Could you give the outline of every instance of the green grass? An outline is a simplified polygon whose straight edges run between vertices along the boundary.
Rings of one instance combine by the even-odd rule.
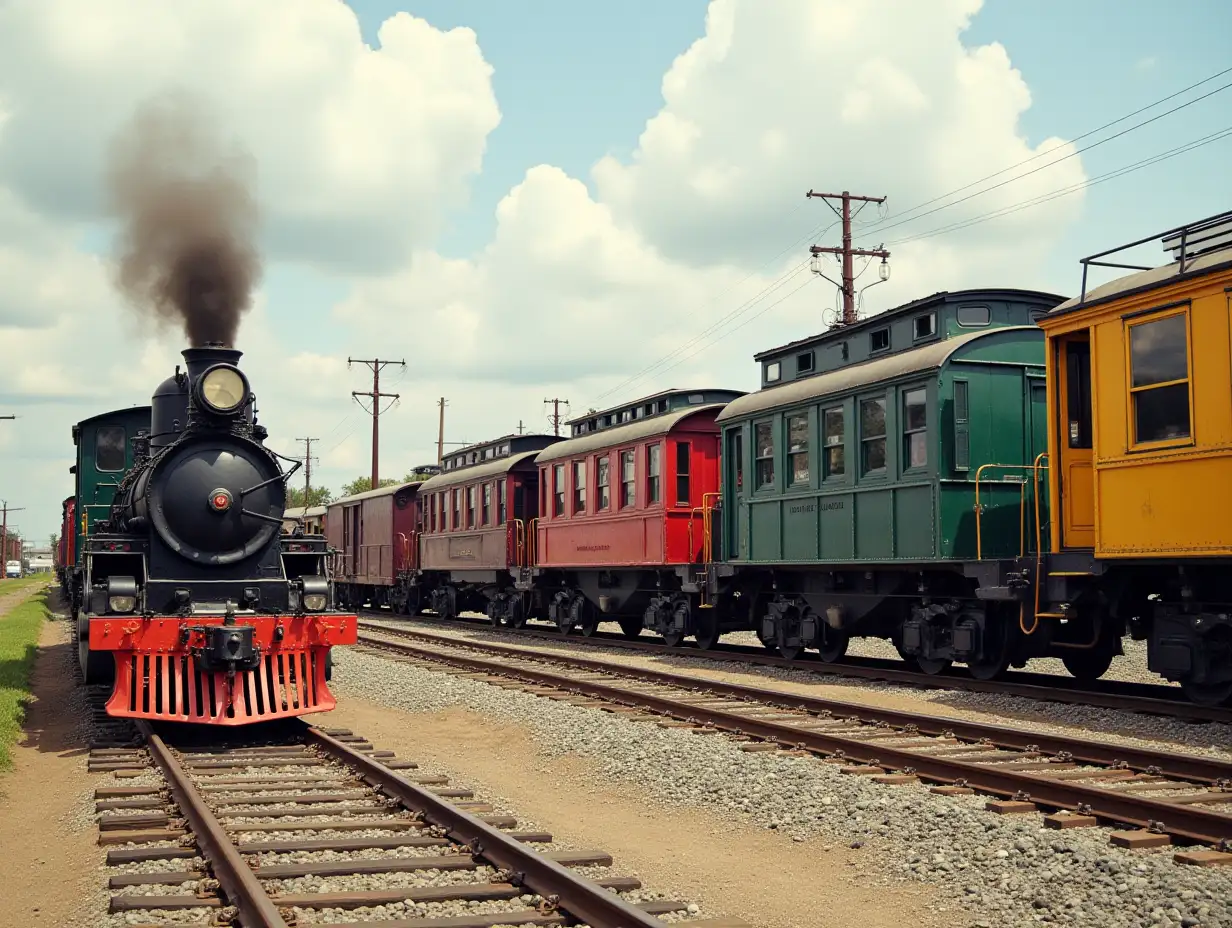
[[[47,602],[48,590],[26,600],[0,617],[0,770],[7,770],[12,764],[10,751],[21,729],[25,707],[30,695],[29,681],[41,628],[49,613]],[[14,591],[16,580],[0,586],[0,594]]]
[[[28,589],[51,582],[54,577],[44,574],[35,574],[20,578],[8,578],[0,579],[0,597],[4,597],[10,594]]]

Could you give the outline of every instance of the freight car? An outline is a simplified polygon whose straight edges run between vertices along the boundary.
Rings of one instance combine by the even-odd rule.
[[[86,684],[112,683],[108,715],[233,726],[330,710],[336,703],[327,686],[330,647],[355,643],[355,618],[331,607],[324,537],[281,535],[287,477],[276,454],[263,445],[268,431],[257,422],[250,383],[236,365],[241,353],[215,344],[184,350],[186,372],[177,371],[155,390],[152,407],[121,411],[78,423],[73,432],[78,448],[76,621],[81,668]]]

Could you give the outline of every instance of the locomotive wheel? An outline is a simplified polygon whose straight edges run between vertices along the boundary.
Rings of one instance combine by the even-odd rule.
[[[592,615],[583,621],[580,628],[582,635],[586,637],[593,637],[597,632],[601,621],[597,615]]]
[[[626,617],[619,620],[622,633],[626,638],[632,640],[640,637],[643,626],[641,617]]]
[[[1074,678],[1086,682],[1091,682],[1101,677],[1109,668],[1114,656],[1110,648],[1098,646],[1086,650],[1066,651],[1061,655],[1061,659],[1066,669]]]
[[[1181,681],[1181,687],[1187,698],[1192,702],[1199,705],[1214,707],[1232,703],[1232,682],[1226,682],[1210,684],[1202,684],[1187,680]]]

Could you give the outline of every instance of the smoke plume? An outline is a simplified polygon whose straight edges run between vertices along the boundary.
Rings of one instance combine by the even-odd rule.
[[[107,175],[112,210],[123,226],[116,248],[117,284],[124,296],[158,325],[181,325],[193,348],[214,341],[233,348],[242,316],[250,308],[253,289],[261,277],[261,262],[256,246],[258,211],[253,191],[254,163],[244,152],[225,152],[201,105],[178,94],[143,105],[113,141]]]

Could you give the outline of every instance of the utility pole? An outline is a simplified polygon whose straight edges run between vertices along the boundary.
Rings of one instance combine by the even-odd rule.
[[[381,393],[379,386],[379,374],[384,367],[393,364],[399,364],[405,369],[405,361],[352,359],[348,356],[348,368],[354,363],[363,363],[373,371],[373,387],[371,392],[352,391],[352,395],[363,407],[361,397],[371,397],[373,404],[371,410],[367,410],[373,418],[371,475],[372,490],[378,487],[379,431],[380,401],[382,397],[391,397],[396,401],[400,394]]]
[[[445,412],[445,408],[447,404],[446,398],[441,397],[438,402],[439,411],[438,426],[438,438],[437,442],[438,448],[438,458],[437,462],[438,466],[443,464],[444,430]]]
[[[559,409],[561,402],[568,404],[568,399],[553,398],[543,400],[545,405],[550,404],[553,406],[553,412],[549,418],[553,425],[554,435],[559,436],[560,432],[561,417]]]
[[[524,428],[523,421],[519,419],[518,428],[518,434],[520,435],[524,434]]]
[[[885,261],[891,254],[883,249],[869,250],[852,248],[851,221],[853,217],[850,204],[854,201],[861,204],[856,213],[870,202],[880,204],[885,202],[886,197],[871,197],[851,194],[846,190],[840,194],[820,193],[809,190],[805,198],[822,198],[841,219],[843,232],[841,246],[810,246],[811,255],[830,254],[842,255],[842,284],[832,281],[843,292],[843,315],[841,324],[848,325],[857,321],[855,302],[855,293],[853,263],[853,256],[881,257]],[[841,200],[841,211],[835,208],[829,200]],[[814,272],[825,277],[815,265]]]
[[[5,563],[0,564],[0,568],[4,567],[8,559],[8,539],[7,516],[10,512],[23,511],[25,507],[9,507],[6,501],[0,501],[0,561]]]
[[[319,438],[307,437],[295,439],[305,443],[305,455],[303,459],[305,466],[305,484],[304,507],[306,509],[310,506],[309,497],[311,486],[310,480],[312,456],[311,453],[311,444],[315,441],[319,441]]]
[[[0,416],[0,420],[15,420],[17,416],[13,415],[9,415],[5,416]]]

